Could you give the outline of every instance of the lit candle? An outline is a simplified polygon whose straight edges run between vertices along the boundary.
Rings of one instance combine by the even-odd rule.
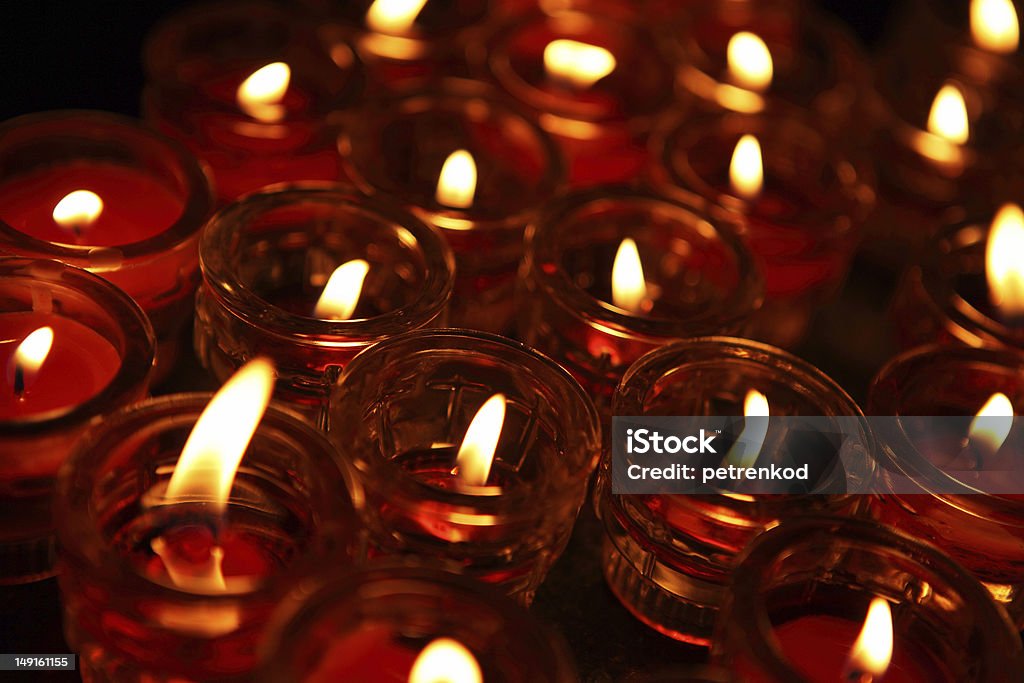
[[[156,128],[184,142],[209,168],[219,200],[224,203],[269,184],[310,180],[334,181],[339,178],[339,165],[328,117],[350,107],[363,91],[363,73],[351,47],[341,39],[327,53],[310,27],[269,3],[239,2],[182,11],[163,21],[148,38],[145,50],[147,86],[143,99],[144,118]]]
[[[158,381],[167,372],[175,357],[183,326],[191,312],[198,266],[194,247],[212,203],[207,180],[197,161],[183,149],[130,120],[110,114],[83,112],[57,112],[19,117],[3,124],[0,141],[0,251],[15,255],[59,260],[97,273],[129,294],[149,315],[159,340]]]
[[[248,679],[256,663],[256,650],[271,611],[285,593],[323,565],[346,566],[355,551],[356,524],[348,466],[337,461],[324,437],[292,412],[268,405],[274,382],[274,366],[259,358],[239,369],[212,398],[204,394],[171,395],[143,402],[114,414],[79,444],[59,479],[59,500],[55,512],[61,547],[61,581],[67,633],[86,677],[110,677],[130,669],[142,677],[163,676],[192,680]],[[119,482],[108,495],[97,496],[102,480]],[[125,628],[107,628],[112,619]]]
[[[0,492],[0,500],[12,525],[0,541],[0,551],[12,559],[0,570],[0,582],[21,582],[49,576],[52,555],[50,496],[55,474],[90,423],[124,405],[143,398],[148,388],[155,350],[153,331],[144,313],[125,294],[97,276],[53,261],[0,258],[0,294],[5,310],[0,313]]]
[[[1017,204],[1003,205],[996,215],[991,226],[986,248],[985,274],[988,283],[989,297],[999,317],[1014,326],[1024,326],[1024,213]]]

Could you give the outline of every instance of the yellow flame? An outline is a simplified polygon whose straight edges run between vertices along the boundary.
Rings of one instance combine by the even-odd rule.
[[[398,34],[408,33],[412,28],[418,16],[428,0],[375,0],[365,15],[366,24],[372,30],[379,33]]]
[[[728,69],[732,80],[738,85],[749,90],[764,91],[770,86],[773,76],[773,61],[768,47],[760,37],[753,33],[743,31],[735,34],[729,41],[727,48],[727,59]]]
[[[723,464],[741,467],[750,467],[756,464],[764,445],[768,430],[770,413],[768,398],[762,393],[754,389],[749,389],[745,397],[744,404],[744,427],[736,441],[723,459]],[[764,419],[748,419],[750,418],[766,418]]]
[[[997,213],[992,225],[986,248],[986,273],[990,299],[1003,316],[1012,317],[1024,315],[1024,213],[1019,205],[1006,203]]]
[[[453,208],[465,209],[472,207],[476,190],[477,180],[477,170],[475,162],[471,154],[467,150],[461,149],[453,152],[448,156],[442,167],[439,177],[435,196],[438,203]]]
[[[483,677],[479,664],[471,652],[458,641],[448,638],[438,638],[429,643],[420,653],[414,663],[409,675],[408,683],[483,683]]]
[[[748,134],[741,137],[736,146],[731,160],[729,173],[731,186],[734,192],[745,199],[752,200],[758,198],[763,186],[763,165],[761,147],[756,137]]]
[[[1014,3],[1010,0],[972,0],[970,6],[970,24],[972,37],[977,46],[988,51],[1005,54],[1015,52],[1019,43],[1019,25]]]
[[[556,39],[545,47],[543,59],[546,71],[550,77],[566,82],[578,89],[587,89],[615,70],[617,63],[611,52],[602,47],[568,39]]]
[[[200,416],[187,440],[168,484],[165,496],[167,502],[186,500],[202,500],[222,511],[226,506],[238,467],[270,400],[274,381],[274,366],[267,360],[258,358],[244,365],[221,387]]]
[[[613,263],[611,279],[612,300],[615,306],[633,313],[641,313],[647,294],[647,289],[642,264],[636,243],[632,238],[624,238],[618,249]]]
[[[495,394],[488,399],[477,412],[471,422],[457,454],[454,470],[462,483],[472,486],[485,486],[487,482],[504,421],[506,408],[506,400],[503,394]]]
[[[992,453],[998,451],[1003,444],[1010,432],[1013,425],[1014,409],[1010,400],[1005,394],[997,392],[990,397],[972,421],[968,431],[968,441],[973,444],[981,444]]]
[[[350,319],[358,304],[361,295],[364,282],[370,267],[367,261],[360,259],[355,259],[342,264],[335,269],[328,280],[314,309],[314,317],[329,320],[346,320]]]
[[[50,352],[54,337],[54,332],[51,327],[47,326],[36,329],[24,338],[15,351],[14,360],[16,367],[24,373],[33,373],[39,370]]]
[[[288,89],[291,77],[291,70],[288,64],[281,62],[275,62],[262,67],[254,72],[242,82],[237,91],[236,99],[240,108],[253,118],[265,123],[273,123],[279,121],[284,117],[285,109],[280,103]]]
[[[929,132],[955,144],[965,144],[969,138],[969,124],[966,103],[962,93],[958,87],[951,83],[946,83],[938,92],[933,102],[929,115],[927,125]]]
[[[103,211],[104,203],[98,195],[88,190],[75,190],[63,197],[55,206],[52,213],[53,220],[63,228],[76,232],[89,227],[94,223]]]
[[[871,602],[861,631],[851,651],[847,666],[847,670],[861,677],[877,678],[883,676],[888,669],[892,655],[894,638],[891,611],[887,600],[876,597]],[[851,675],[850,680],[861,680]]]

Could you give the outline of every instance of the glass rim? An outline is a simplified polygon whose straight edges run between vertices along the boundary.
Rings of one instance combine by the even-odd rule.
[[[53,258],[84,268],[89,268],[97,251],[116,251],[123,255],[125,260],[146,260],[178,247],[197,235],[214,205],[212,185],[201,164],[179,143],[146,126],[143,122],[117,114],[98,110],[67,109],[25,114],[0,123],[0,140],[7,138],[15,131],[60,124],[71,126],[84,125],[88,129],[68,137],[86,138],[102,131],[104,145],[130,147],[140,141],[160,146],[164,152],[159,156],[168,167],[173,167],[181,177],[184,192],[181,215],[164,230],[143,240],[130,243],[105,247],[56,243],[38,239],[20,231],[0,219],[0,239],[17,246],[18,250],[40,258]]]
[[[111,323],[124,333],[125,348],[117,371],[109,383],[96,394],[77,405],[13,420],[0,420],[0,430],[16,434],[28,434],[54,431],[85,423],[105,413],[112,406],[122,406],[134,399],[146,388],[153,372],[156,352],[156,337],[148,317],[135,301],[124,292],[103,278],[86,270],[59,261],[12,256],[0,257],[0,279],[24,279],[34,283],[39,283],[39,274],[31,271],[41,265],[61,275],[58,284],[83,295],[99,310],[110,317]]]

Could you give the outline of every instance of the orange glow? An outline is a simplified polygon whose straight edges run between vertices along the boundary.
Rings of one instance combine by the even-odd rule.
[[[752,135],[743,135],[737,144],[731,160],[729,173],[731,186],[734,192],[741,197],[748,200],[756,199],[761,193],[763,186],[763,165],[761,147],[756,137]]]
[[[888,670],[893,650],[894,639],[891,610],[886,600],[876,597],[871,602],[861,631],[852,649],[846,670],[851,673],[846,680],[880,679]]]
[[[1024,316],[1024,213],[1017,204],[1007,204],[1000,209],[993,221],[986,247],[986,275],[990,299],[1004,317]]]
[[[335,269],[328,280],[314,309],[314,317],[327,320],[346,320],[350,319],[358,304],[362,291],[365,278],[370,268],[368,261],[357,259],[342,264]]]
[[[63,228],[78,233],[88,228],[98,219],[104,208],[104,203],[98,195],[88,190],[75,190],[63,197],[55,206],[52,213],[53,220]]]
[[[760,92],[765,90],[770,86],[773,76],[773,60],[767,46],[761,38],[755,34],[746,31],[736,33],[730,40],[727,47],[727,60],[729,73],[732,81],[741,87]]]
[[[453,471],[462,483],[471,486],[481,487],[486,485],[503,425],[506,411],[506,398],[501,394],[494,394],[482,405],[470,423],[463,441],[458,451]]]
[[[429,643],[420,653],[414,663],[408,679],[408,683],[483,683],[482,671],[476,659],[468,649],[456,640],[448,638],[438,638]]]
[[[270,400],[275,377],[273,365],[265,359],[255,359],[240,368],[217,392],[199,418],[187,440],[168,484],[164,502],[169,503],[193,501],[208,503],[218,511],[225,510],[238,467]]]
[[[970,6],[970,23],[972,38],[978,47],[995,53],[1008,54],[1016,51],[1019,43],[1019,25],[1014,3],[1010,0],[972,0]]]
[[[451,208],[464,209],[472,207],[476,190],[477,180],[477,170],[475,162],[472,156],[468,151],[460,149],[450,154],[444,163],[440,172],[435,196],[438,203]]]
[[[632,238],[624,238],[617,251],[612,270],[611,281],[612,298],[614,305],[632,313],[641,313],[643,309],[648,294],[642,264],[636,243]]]
[[[994,453],[1000,449],[1012,429],[1014,414],[1014,409],[1010,400],[1004,393],[994,393],[976,415],[968,430],[968,439],[971,444],[982,445],[989,453]]]
[[[281,62],[274,62],[258,69],[243,81],[237,90],[236,99],[240,108],[250,116],[264,123],[274,123],[283,119],[286,111],[280,103],[288,89],[291,77],[291,70],[288,64]]]
[[[602,47],[567,39],[556,39],[545,47],[543,58],[547,74],[552,78],[566,83],[578,89],[586,89],[613,72],[617,64],[615,57],[611,52]]]
[[[375,32],[390,34],[404,34],[410,32],[418,16],[428,0],[375,0],[365,15],[366,25]]]
[[[947,83],[938,92],[931,107],[927,123],[928,131],[952,143],[960,145],[964,144],[968,141],[970,132],[968,116],[965,99],[961,91],[955,84]]]

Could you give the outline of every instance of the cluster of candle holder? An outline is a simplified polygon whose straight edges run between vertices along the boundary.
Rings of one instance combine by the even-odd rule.
[[[562,642],[524,612],[569,542],[596,469],[593,503],[600,524],[591,546],[614,598],[654,632],[711,650],[713,667],[651,672],[642,681],[998,681],[1024,671],[1018,628],[1024,628],[1024,492],[984,491],[975,475],[984,465],[1014,471],[1023,436],[1013,418],[1024,407],[1024,215],[1017,192],[1023,111],[1014,93],[1024,77],[1017,58],[1016,12],[1009,0],[974,0],[970,27],[920,55],[892,48],[880,62],[877,92],[866,57],[844,30],[803,2],[730,0],[699,3],[521,0],[307,0],[294,9],[260,0],[237,0],[189,9],[163,21],[146,41],[143,123],[96,111],[31,114],[0,124],[0,583],[32,582],[59,573],[66,636],[86,680],[450,682],[573,681],[576,674]],[[783,493],[713,487],[693,493],[615,493],[613,419],[680,417],[817,418],[824,461],[812,481]],[[841,291],[860,247],[864,257],[905,270],[891,307],[891,327],[903,349],[872,381],[866,412],[889,420],[875,426],[841,385],[795,354],[821,309]],[[803,456],[794,440],[765,426],[755,460],[776,463]],[[158,394],[186,385],[191,357],[223,388],[215,394]],[[953,416],[949,434],[915,431],[915,416]],[[999,434],[978,437],[976,421],[995,417]],[[945,468],[967,462],[959,480]]]

